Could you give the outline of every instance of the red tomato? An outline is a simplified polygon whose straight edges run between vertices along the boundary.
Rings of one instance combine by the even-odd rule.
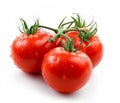
[[[43,58],[45,54],[46,53],[50,50],[55,47],[55,44],[53,43],[48,42],[48,41],[51,37],[50,33],[38,29],[36,33],[32,35],[28,35],[23,33],[16,38],[13,42],[11,48],[11,55],[14,62],[16,66],[25,72],[30,73],[40,73],[41,69],[41,65]]]
[[[87,54],[91,60],[92,62],[93,68],[97,66],[100,62],[103,56],[103,47],[102,43],[97,35],[92,36],[89,40],[89,41],[91,45],[88,47],[87,48],[88,44],[88,43],[84,41],[82,41],[82,45],[80,49],[81,50]],[[81,41],[80,37],[78,35],[78,32],[76,31],[72,31],[65,33],[71,38],[75,37],[76,36],[78,36],[74,40],[74,47],[77,48],[80,44],[80,39]],[[63,42],[65,42],[65,38],[62,38]],[[57,43],[58,46],[62,45],[59,43],[61,42]]]
[[[89,40],[89,42],[92,44],[90,46],[86,48],[86,52],[84,52],[88,55],[92,62],[93,66],[93,68],[97,66],[100,62],[103,56],[103,47],[102,43],[97,35],[92,36]],[[86,44],[87,46],[87,43]]]
[[[44,79],[51,87],[60,92],[67,93],[73,92],[79,89],[84,86],[89,79],[91,74],[92,66],[91,62],[88,56],[84,53],[80,51],[74,52],[69,52],[63,49],[65,48],[61,47],[57,47],[48,52],[45,56],[42,63],[42,75]]]

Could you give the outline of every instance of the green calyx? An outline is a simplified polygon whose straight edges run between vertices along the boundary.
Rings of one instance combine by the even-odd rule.
[[[76,17],[78,18],[76,18],[72,16],[71,17],[75,24],[75,27],[83,28],[87,25],[86,24],[85,20],[81,18],[79,14],[73,13],[78,16]]]
[[[28,26],[25,20],[21,19],[20,19],[22,26],[22,31],[19,26],[19,31],[22,33],[29,35],[34,35],[37,31],[39,27],[39,20],[36,20],[34,24],[29,28],[28,27]]]
[[[72,37],[74,38],[69,38],[66,34],[62,34],[60,37],[60,41],[62,44],[63,48],[67,51],[71,52],[75,52],[79,50],[82,44],[82,41],[81,41],[79,46],[75,49],[74,46],[74,39],[78,37],[76,36]],[[66,43],[66,44],[63,43],[62,38],[63,37],[65,37]]]
[[[82,30],[79,30],[79,34],[83,41],[88,42],[89,44],[89,39],[94,35],[96,34],[97,30],[97,23],[93,21],[95,20],[93,19],[90,24],[86,25],[86,24],[85,20],[81,18],[79,14],[75,14],[77,15],[77,18],[73,17],[74,16],[71,17],[73,20],[75,24],[73,28],[80,29]]]

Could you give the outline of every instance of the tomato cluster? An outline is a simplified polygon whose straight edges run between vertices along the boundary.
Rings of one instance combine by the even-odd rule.
[[[17,36],[13,42],[11,46],[11,56],[16,66],[22,70],[22,71],[33,74],[41,74],[46,83],[56,90],[63,93],[68,93],[73,92],[79,89],[85,85],[89,79],[91,75],[92,69],[96,67],[98,65],[102,58],[103,54],[103,46],[97,34],[96,35],[97,29],[96,22],[93,21],[89,24],[87,26],[85,20],[82,19],[79,14],[76,14],[76,19],[73,15],[71,18],[72,20],[68,22],[65,22],[65,18],[61,21],[57,29],[41,25],[39,25],[39,21],[37,19],[35,22],[29,29],[27,25],[27,24],[22,18],[21,20],[22,26],[22,30],[19,28],[21,35]],[[48,29],[54,31],[54,35],[46,31],[46,29]]]

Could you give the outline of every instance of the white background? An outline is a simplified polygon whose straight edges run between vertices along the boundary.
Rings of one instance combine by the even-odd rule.
[[[59,0],[61,1],[55,0],[18,0],[20,1],[14,0],[1,0],[0,3],[0,103],[104,103],[120,103],[120,38],[119,40],[120,34],[120,17],[119,13],[120,5],[119,0]],[[73,14],[71,13],[78,13],[82,15],[86,18],[93,16],[97,22],[98,26],[98,33],[104,45],[104,56],[101,62],[93,71],[91,78],[87,84],[80,90],[74,93],[70,94],[61,94],[55,91],[48,86],[43,80],[41,76],[34,76],[26,74],[19,70],[14,64],[10,56],[10,46],[15,37],[19,35],[18,26],[20,23],[19,18],[24,18],[27,22],[31,23],[34,19],[39,18],[40,20],[40,24],[56,27],[61,19],[65,16]]]

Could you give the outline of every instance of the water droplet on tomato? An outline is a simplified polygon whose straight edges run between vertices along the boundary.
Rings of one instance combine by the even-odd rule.
[[[35,56],[38,56],[38,52],[35,52]]]
[[[75,66],[72,64],[71,67],[72,68]]]
[[[64,79],[67,79],[66,75],[65,74],[61,77]]]
[[[49,60],[53,62],[58,62],[59,60],[60,59],[55,56],[51,56],[50,55]]]
[[[57,61],[57,57],[54,57],[53,60],[56,61]]]

